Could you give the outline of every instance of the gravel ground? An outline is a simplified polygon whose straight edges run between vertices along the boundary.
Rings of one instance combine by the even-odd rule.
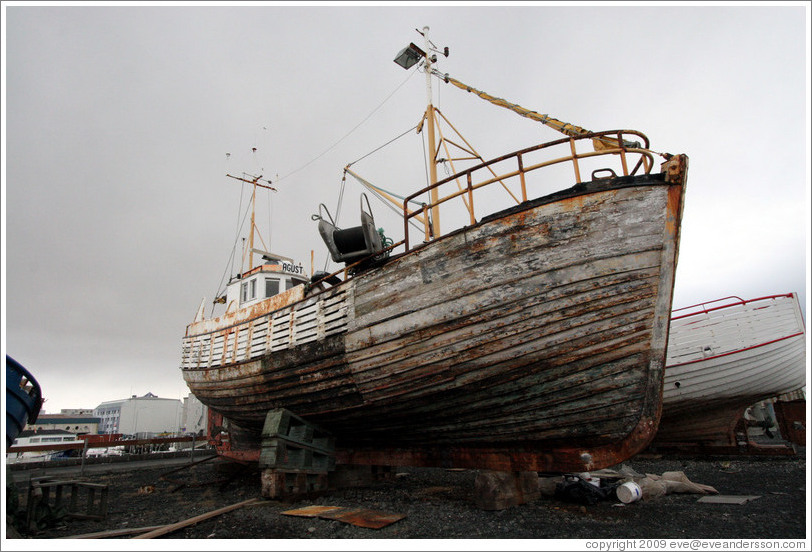
[[[697,503],[698,494],[674,494],[622,506],[614,499],[587,506],[565,503],[550,496],[499,511],[480,510],[474,502],[474,482],[478,471],[417,468],[400,468],[392,479],[360,488],[345,489],[293,501],[264,500],[160,537],[170,539],[530,539],[662,538],[677,539],[804,539],[806,535],[806,505],[807,495],[805,451],[790,457],[708,457],[701,459],[671,456],[637,456],[624,464],[640,473],[660,474],[667,471],[683,471],[691,481],[715,487],[722,495],[754,495],[760,497],[741,505]],[[140,469],[124,473],[87,474],[83,480],[110,485],[108,515],[104,521],[63,520],[35,532],[22,533],[22,539],[50,539],[116,529],[163,525],[177,522],[261,495],[259,472],[243,469],[232,474],[219,460],[197,464],[166,476],[174,467]],[[285,516],[280,512],[312,505],[353,507],[404,515],[403,519],[381,529],[368,529],[333,520]],[[21,505],[25,505],[25,484],[18,484]]]

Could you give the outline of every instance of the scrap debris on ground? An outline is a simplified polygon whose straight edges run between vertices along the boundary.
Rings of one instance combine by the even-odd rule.
[[[109,495],[106,516],[102,520],[70,519],[54,515],[44,524],[20,529],[20,538],[145,538],[228,539],[237,538],[290,539],[375,538],[532,538],[536,539],[655,538],[763,538],[804,539],[806,532],[805,454],[792,457],[636,458],[612,469],[568,476],[597,490],[604,490],[623,482],[635,482],[643,494],[636,502],[624,504],[610,494],[589,504],[566,502],[555,497],[556,485],[568,478],[558,474],[538,474],[539,497],[492,511],[478,507],[474,484],[483,471],[421,468],[400,468],[388,479],[360,487],[342,489],[296,499],[270,500],[261,497],[259,472],[248,469],[225,470],[217,461],[196,465],[163,479],[168,470],[157,468],[86,476],[84,482],[107,486]],[[16,483],[17,507],[6,512],[24,515],[29,486],[26,480]]]

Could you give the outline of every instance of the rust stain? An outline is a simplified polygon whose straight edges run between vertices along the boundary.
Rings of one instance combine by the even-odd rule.
[[[406,517],[404,514],[390,514],[378,511],[361,508],[355,509],[341,508],[341,509],[323,513],[317,516],[324,519],[335,520],[354,525],[360,527],[374,529],[379,529],[392,524]]]
[[[560,203],[562,206],[564,211],[582,211],[584,208],[586,198],[583,196],[577,196],[563,199]]]
[[[219,317],[192,323],[187,326],[187,336],[209,332],[221,327],[236,325],[246,321],[261,317],[267,314],[292,305],[303,300],[304,296],[303,286],[297,286],[272,297],[263,300],[253,305],[235,311],[227,312]]]

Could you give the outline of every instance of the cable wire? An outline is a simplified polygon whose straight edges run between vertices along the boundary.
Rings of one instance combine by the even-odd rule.
[[[369,119],[373,115],[401,88],[405,85],[408,80],[413,76],[417,69],[416,67],[400,85],[381,102],[376,108],[352,129],[335,143],[320,154],[319,155],[297,169],[277,179],[277,183],[302,170],[316,161],[333,149],[350,135]]]

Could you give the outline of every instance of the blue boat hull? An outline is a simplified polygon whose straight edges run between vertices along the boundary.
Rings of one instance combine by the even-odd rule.
[[[36,420],[42,405],[41,389],[37,381],[25,368],[12,358],[7,355],[6,372],[6,444],[9,448],[28,422],[33,424]]]

